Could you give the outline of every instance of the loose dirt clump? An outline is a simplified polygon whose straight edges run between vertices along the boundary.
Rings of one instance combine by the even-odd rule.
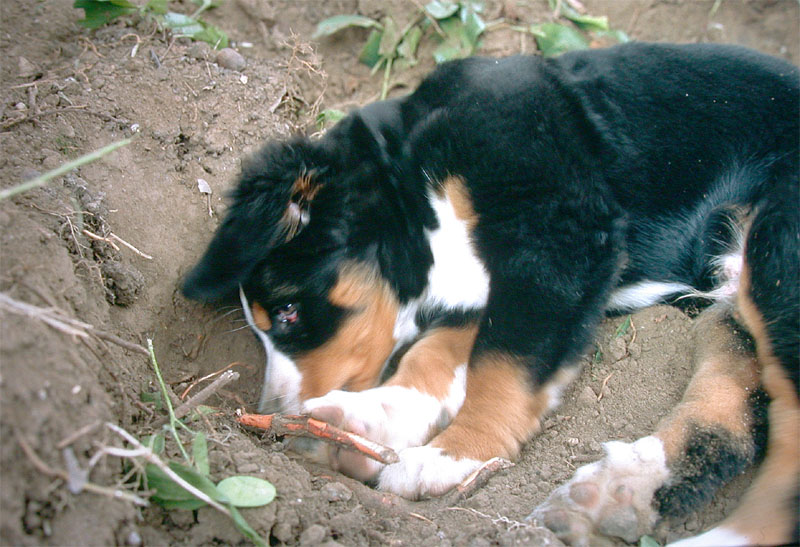
[[[294,456],[284,443],[236,427],[232,411],[256,402],[264,358],[237,310],[210,310],[182,299],[177,283],[201,253],[225,211],[224,196],[239,171],[240,161],[264,140],[317,129],[309,122],[319,108],[345,109],[377,98],[382,82],[356,61],[367,31],[349,30],[310,46],[315,23],[338,13],[407,17],[415,7],[377,0],[312,2],[230,0],[207,17],[228,32],[245,64],[220,61],[208,45],[173,39],[146,20],[125,18],[90,33],[75,24],[82,15],[69,0],[7,1],[0,3],[0,186],[9,187],[121,138],[134,137],[132,144],[39,188],[0,203],[0,523],[0,544],[88,545],[235,544],[246,542],[228,519],[214,510],[166,511],[71,484],[85,470],[92,485],[136,493],[126,481],[127,466],[114,457],[91,460],[101,447],[122,445],[104,423],[114,423],[140,438],[159,430],[164,413],[155,401],[158,390],[144,346],[152,338],[165,379],[175,397],[208,384],[196,380],[230,365],[240,376],[207,402],[218,411],[191,425],[207,434],[212,479],[241,473],[267,479],[277,487],[277,500],[264,507],[242,511],[249,523],[273,544],[558,544],[547,532],[519,522],[557,485],[568,478],[576,466],[600,457],[603,440],[641,437],[678,400],[690,373],[691,319],[676,309],[658,307],[635,315],[625,334],[616,335],[624,317],[608,319],[598,337],[596,350],[586,356],[584,372],[515,467],[496,476],[468,499],[445,498],[414,503],[383,494]],[[640,40],[733,41],[799,62],[798,5],[792,0],[729,2],[697,1],[583,0],[591,13],[608,15],[613,26]],[[727,488],[709,509],[663,532],[662,537],[699,531],[730,510],[748,479],[743,477]],[[549,18],[546,0],[487,2],[487,19],[502,12],[530,23]],[[507,28],[488,33],[481,52],[492,55],[534,51],[533,42]],[[396,73],[392,93],[406,92],[433,65],[426,57],[412,70]],[[171,8],[190,13],[196,7],[189,2],[170,2]],[[198,179],[206,180],[212,194],[200,193]]]

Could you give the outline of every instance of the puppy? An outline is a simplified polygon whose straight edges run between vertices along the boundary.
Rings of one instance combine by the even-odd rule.
[[[636,44],[566,54],[557,58],[464,59],[439,66],[410,96],[374,103],[352,113],[317,141],[302,137],[268,144],[245,165],[226,217],[201,260],[183,282],[186,297],[210,302],[238,293],[246,316],[268,355],[259,411],[308,413],[397,449],[401,461],[385,467],[348,452],[329,451],[332,467],[410,499],[443,494],[494,457],[514,459],[577,373],[577,364],[602,316],[689,297],[715,303],[698,319],[697,371],[682,402],[650,435],[633,443],[607,442],[605,459],[583,467],[530,516],[573,544],[593,544],[601,535],[635,541],[661,518],[684,514],[710,499],[716,489],[754,462],[766,441],[767,460],[738,512],[698,541],[716,544],[783,543],[795,537],[800,470],[798,380],[800,345],[799,79],[797,67],[736,46]],[[770,420],[769,440],[762,442],[764,413]]]

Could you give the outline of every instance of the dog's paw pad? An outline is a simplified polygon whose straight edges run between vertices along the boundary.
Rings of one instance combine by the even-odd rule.
[[[606,457],[599,461],[579,468],[571,480],[554,491],[547,500],[528,517],[547,527],[561,539],[573,545],[595,545],[603,542],[605,538],[620,538],[629,542],[634,542],[651,529],[657,516],[652,506],[653,492],[666,481],[668,475],[662,446],[659,440],[653,437],[646,437],[634,443],[611,442],[606,444]]]

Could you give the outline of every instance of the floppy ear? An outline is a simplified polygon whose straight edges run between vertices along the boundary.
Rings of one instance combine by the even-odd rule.
[[[401,143],[400,137],[403,128],[401,106],[400,99],[390,99],[369,104],[353,113],[343,124],[342,128],[353,145],[353,150],[356,154],[378,160],[380,164],[386,167],[391,165],[391,158],[395,147],[399,147]]]
[[[216,233],[200,261],[187,275],[182,284],[182,292],[187,298],[200,301],[212,301],[221,300],[236,293],[240,284],[248,279],[257,262],[257,258],[253,256],[253,252],[247,250],[248,244],[255,245],[255,243],[243,241],[242,237],[246,232],[242,233],[234,223],[226,221]]]

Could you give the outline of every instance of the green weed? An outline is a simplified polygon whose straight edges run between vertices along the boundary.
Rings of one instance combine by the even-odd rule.
[[[207,42],[216,49],[228,47],[228,37],[222,30],[200,19],[199,15],[203,12],[220,4],[220,0],[192,0],[199,7],[191,16],[179,13],[168,11],[168,0],[150,0],[143,4],[137,4],[129,0],[74,0],[73,8],[84,10],[84,18],[78,22],[83,26],[92,29],[98,28],[107,24],[120,16],[129,15],[136,15],[154,20],[160,27],[169,29],[175,37],[185,37],[195,40]]]
[[[387,97],[392,70],[412,66],[418,62],[417,51],[422,40],[430,36],[437,44],[433,51],[433,58],[438,63],[473,55],[481,45],[481,37],[487,32],[500,26],[501,21],[484,22],[482,3],[474,0],[434,0],[421,7],[420,11],[408,24],[401,28],[393,18],[388,16],[378,20],[360,15],[338,15],[321,21],[312,37],[316,39],[334,34],[348,28],[358,27],[370,29],[370,33],[359,55],[359,61],[372,68],[373,73],[383,69],[383,82],[381,98]],[[603,40],[613,42],[625,42],[629,39],[624,32],[610,28],[606,17],[578,13],[565,2],[547,1],[556,18],[564,19],[567,23],[547,22],[521,26],[510,26],[511,30],[532,34],[542,55],[553,56],[569,51],[589,48],[593,40]]]

